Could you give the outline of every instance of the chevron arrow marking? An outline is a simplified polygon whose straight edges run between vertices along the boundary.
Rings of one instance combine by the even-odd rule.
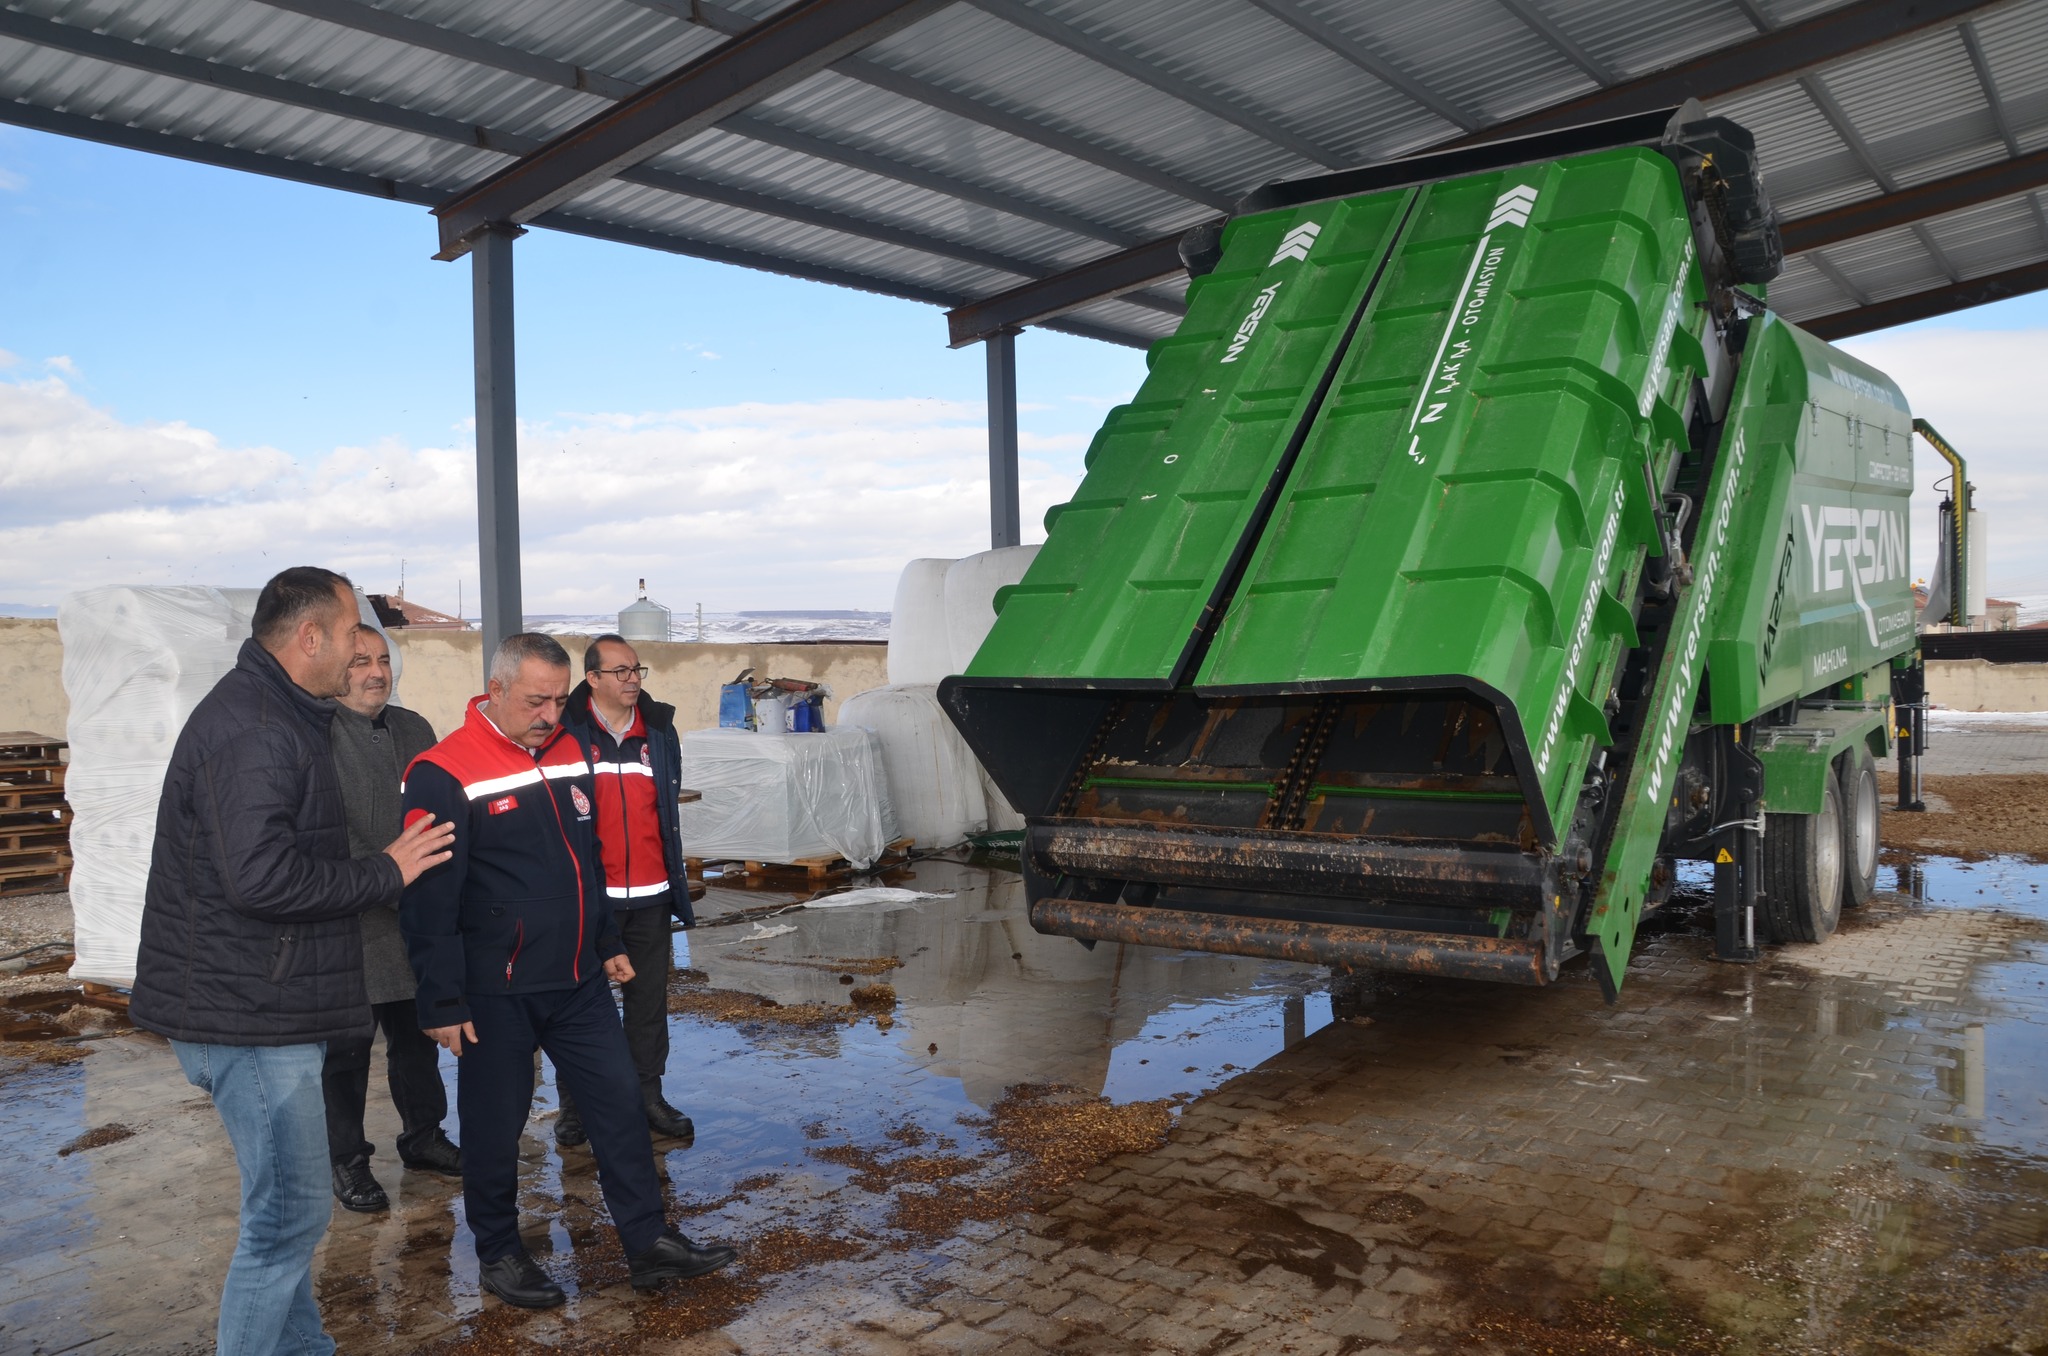
[[[1318,223],[1306,222],[1288,232],[1267,267],[1270,267],[1286,259],[1306,260],[1322,229]]]
[[[1496,200],[1486,228],[1489,233],[1503,225],[1510,224],[1525,228],[1538,196],[1538,190],[1525,184],[1506,191]]]

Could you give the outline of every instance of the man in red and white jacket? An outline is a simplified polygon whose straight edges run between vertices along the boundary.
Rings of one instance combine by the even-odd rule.
[[[646,1119],[654,1134],[688,1140],[695,1138],[692,1120],[668,1102],[662,1085],[670,1049],[667,1000],[673,956],[670,914],[694,922],[679,823],[680,747],[672,706],[654,700],[642,690],[647,671],[632,646],[616,633],[593,638],[584,652],[584,682],[571,692],[563,723],[589,756],[595,788],[596,828],[604,863],[605,886],[635,978],[622,986],[624,1029],[640,1079]],[[570,1148],[585,1141],[585,1133],[572,1097],[564,1097],[555,1128],[556,1144]]]
[[[717,1269],[734,1259],[732,1248],[696,1246],[667,1225],[640,1090],[607,980],[628,981],[633,975],[608,904],[593,820],[593,777],[578,740],[563,737],[561,722],[569,691],[569,657],[552,637],[529,633],[507,637],[494,654],[487,695],[472,702],[464,725],[414,761],[407,771],[403,797],[406,823],[426,813],[456,826],[451,859],[417,879],[403,897],[399,918],[418,983],[416,1000],[422,1029],[458,1057],[458,1104],[463,1139],[465,1208],[475,1239],[482,1285],[509,1304],[536,1309],[564,1303],[564,1292],[532,1260],[517,1231],[518,1142],[532,1099],[535,1049],[544,1050],[581,1107],[599,1164],[600,1184],[638,1290]]]

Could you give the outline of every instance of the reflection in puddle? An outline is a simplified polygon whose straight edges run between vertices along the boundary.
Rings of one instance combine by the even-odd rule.
[[[1204,1297],[1220,1352],[1260,1331],[1325,1333],[1331,1345],[1514,1351],[2031,1351],[2048,1341],[2048,977],[2048,867],[2007,858],[1972,863],[1886,856],[1885,894],[1824,947],[1775,949],[1754,967],[1715,965],[1698,901],[1677,906],[1645,941],[1621,1004],[1607,1008],[1583,971],[1544,991],[1405,977],[1338,984],[1314,967],[1079,943],[1032,932],[1013,873],[954,861],[925,861],[894,883],[951,896],[901,908],[789,909],[756,928],[774,894],[715,888],[706,915],[748,909],[747,921],[676,935],[677,957],[706,991],[733,990],[832,1014],[808,1023],[676,1014],[667,1092],[698,1124],[696,1146],[662,1153],[686,1230],[708,1238],[814,1240],[815,1254],[746,1271],[701,1318],[750,1353],[830,1349],[862,1322],[960,1344],[948,1296],[979,1326],[1079,1267],[1128,1287],[1120,1303],[1074,1307],[1043,1343],[1143,1351],[1168,1339],[1131,1327],[1145,1294]],[[110,1041],[78,1065],[8,1077],[0,1094],[0,1348],[135,1353],[203,1348],[234,1228],[235,1178],[214,1117],[158,1043]],[[321,1262],[320,1293],[343,1349],[416,1349],[476,1329],[476,1347],[662,1349],[694,1328],[646,1326],[675,1309],[631,1301],[617,1282],[590,1155],[552,1146],[552,1075],[538,1088],[521,1186],[529,1244],[576,1296],[567,1312],[528,1318],[480,1300],[458,1189],[398,1171],[389,1154],[395,1118],[371,1099],[390,1216],[336,1216]],[[1164,1149],[1137,1141],[1020,1220],[998,1211],[1020,1125],[1095,1125],[1105,1145],[1146,1118],[1115,1120],[1095,1097],[1178,1117]],[[56,1158],[80,1132],[117,1121],[135,1138]],[[896,1001],[851,1013],[849,993],[883,983]],[[1044,1104],[1013,1094],[1019,1085],[1075,1089]]]

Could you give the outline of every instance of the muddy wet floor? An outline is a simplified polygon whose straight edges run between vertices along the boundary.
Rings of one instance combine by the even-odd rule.
[[[695,1145],[657,1142],[685,1231],[740,1246],[739,1266],[648,1300],[631,1295],[586,1151],[555,1149],[551,1070],[536,1096],[521,1194],[529,1247],[573,1296],[566,1310],[532,1316],[481,1298],[458,1189],[397,1167],[390,1106],[372,1092],[373,1168],[394,1200],[388,1215],[336,1214],[316,1273],[324,1312],[344,1352],[1644,1352],[2048,1352],[2048,867],[2008,856],[1974,861],[1887,855],[1885,893],[1824,947],[1778,949],[1750,968],[1714,964],[1699,905],[1681,900],[1638,951],[1621,1004],[1608,1008],[1583,968],[1541,991],[1416,978],[1337,982],[1313,968],[1078,943],[1031,932],[1016,877],[998,864],[927,860],[888,881],[933,897],[840,909],[794,908],[802,896],[713,884],[702,928],[678,936],[668,1097],[696,1119]],[[53,1045],[90,1052],[60,1064],[13,1057],[34,1039],[0,1045],[0,1352],[205,1351],[236,1219],[236,1173],[216,1116],[152,1036]],[[70,1036],[44,1009],[0,1014]]]

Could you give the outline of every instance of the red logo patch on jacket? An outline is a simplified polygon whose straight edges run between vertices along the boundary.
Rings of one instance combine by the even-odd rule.
[[[518,801],[515,796],[508,795],[490,801],[487,807],[489,815],[496,815],[509,812],[517,808]]]
[[[591,803],[580,787],[572,785],[569,789],[572,801],[580,818],[588,818],[591,813]]]

